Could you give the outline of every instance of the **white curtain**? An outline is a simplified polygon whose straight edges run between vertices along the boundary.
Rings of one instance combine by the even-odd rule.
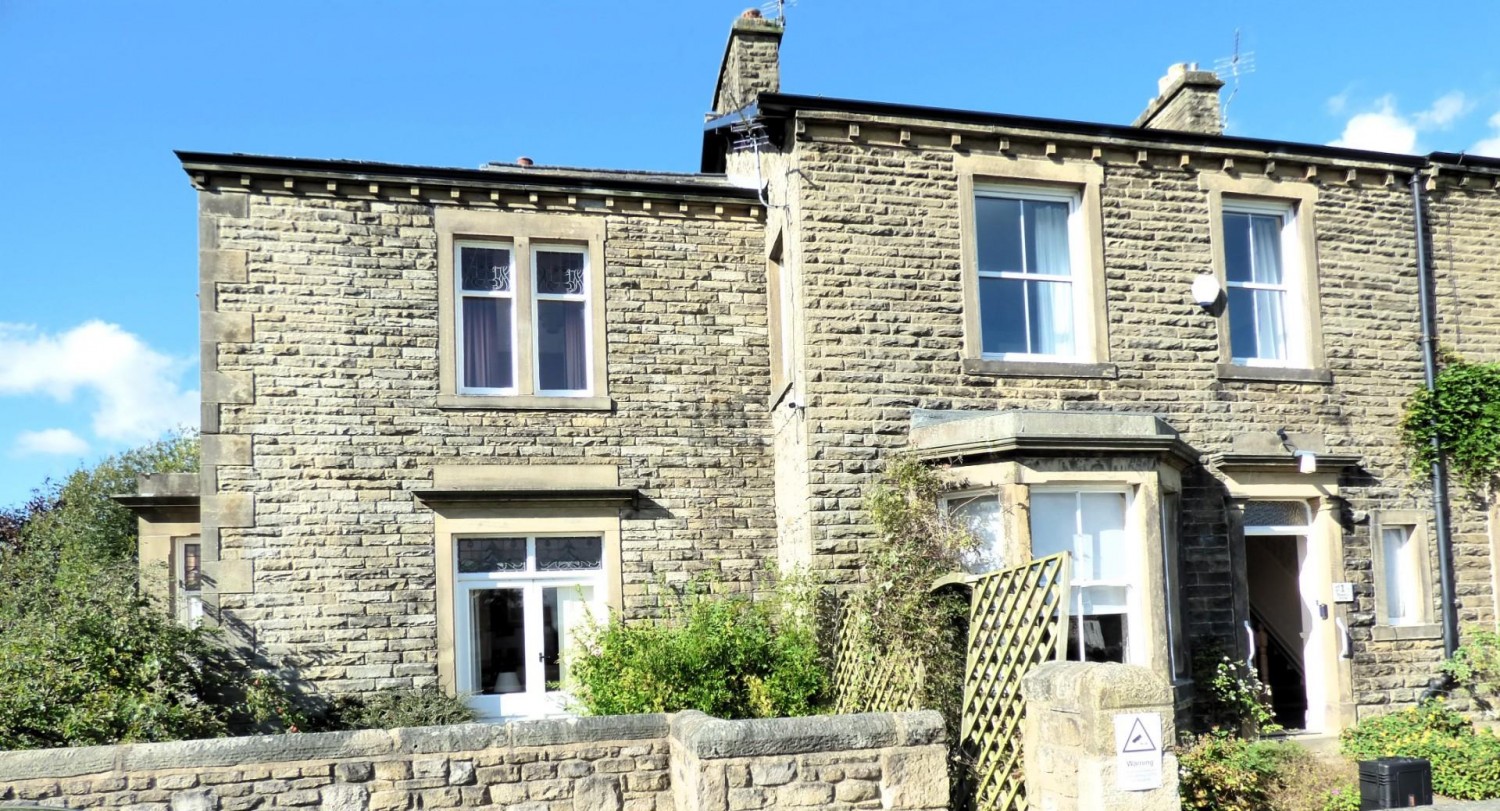
[[[1257,357],[1264,359],[1286,359],[1284,318],[1285,292],[1280,290],[1255,290],[1254,295],[1256,319]],[[1279,218],[1257,216],[1250,218],[1253,257],[1252,281],[1263,284],[1280,285],[1284,282],[1281,258],[1280,232],[1282,224]]]
[[[1068,220],[1069,212],[1066,203],[1027,203],[1026,214],[1034,220],[1033,236],[1035,251],[1036,267],[1028,269],[1034,274],[1055,278],[1059,281],[1028,281],[1033,353],[1049,355],[1072,355],[1074,351],[1072,314],[1073,310]]]

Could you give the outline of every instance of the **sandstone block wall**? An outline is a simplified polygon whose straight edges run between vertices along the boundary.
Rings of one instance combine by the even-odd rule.
[[[1116,811],[1175,811],[1179,808],[1177,758],[1170,750],[1175,740],[1171,691],[1165,679],[1146,668],[1115,664],[1057,662],[1040,665],[1025,676],[1022,685],[1029,702],[1022,728],[1028,802],[1036,807],[1061,811],[1082,811],[1107,808]],[[1160,740],[1153,741],[1162,756],[1158,788],[1146,790],[1120,790],[1115,721],[1116,715],[1156,714],[1161,720]],[[1153,727],[1146,735],[1158,734]]]
[[[942,133],[927,135],[872,117],[856,129],[841,121],[798,121],[794,162],[801,188],[799,232],[805,301],[805,393],[812,552],[827,582],[855,580],[870,530],[860,509],[861,495],[884,459],[905,446],[910,409],[1126,410],[1161,415],[1205,456],[1234,449],[1237,437],[1286,431],[1322,436],[1327,452],[1359,455],[1363,465],[1341,485],[1351,511],[1430,509],[1430,493],[1413,485],[1397,431],[1405,397],[1422,384],[1412,207],[1408,188],[1379,171],[1313,168],[1235,158],[1173,150],[1124,150],[1107,143],[1098,151],[1035,139],[966,135],[958,148]],[[959,182],[954,160],[958,154],[1006,155],[1103,166],[1102,232],[1089,238],[1103,240],[1109,356],[1116,373],[1105,378],[989,376],[964,373]],[[1220,379],[1218,324],[1190,301],[1191,279],[1212,267],[1209,204],[1198,175],[1227,172],[1240,176],[1280,176],[1293,183],[1314,177],[1323,345],[1331,383]],[[1224,483],[1210,466],[1187,471],[1182,509],[1183,611],[1195,639],[1231,642],[1240,634],[1228,596],[1234,589]],[[1343,579],[1356,583],[1358,598],[1348,616],[1354,647],[1354,701],[1364,706],[1413,701],[1442,656],[1439,639],[1374,642],[1375,609],[1369,526],[1346,526]],[[1482,510],[1463,518],[1471,541],[1458,545],[1464,622],[1494,621],[1489,546],[1474,534],[1486,523]]]
[[[246,738],[0,753],[0,801],[25,801],[63,808],[128,808],[134,811],[247,811],[258,808],[308,807],[337,811],[399,811],[489,806],[528,811],[719,811],[744,808],[887,809],[891,811],[934,811],[948,807],[947,772],[940,717],[931,712],[729,722],[694,713],[590,718]]]
[[[226,626],[263,656],[289,664],[321,690],[356,691],[429,684],[436,681],[433,516],[411,493],[432,487],[434,465],[595,463],[618,466],[621,485],[640,489],[640,506],[621,515],[623,604],[629,618],[657,611],[656,579],[711,573],[732,588],[750,589],[764,559],[774,557],[773,473],[767,441],[768,366],[761,227],[748,207],[601,205],[583,210],[605,220],[607,361],[612,411],[440,410],[438,356],[439,311],[434,203],[253,189],[204,191],[205,420],[204,535],[213,569],[211,597]]]

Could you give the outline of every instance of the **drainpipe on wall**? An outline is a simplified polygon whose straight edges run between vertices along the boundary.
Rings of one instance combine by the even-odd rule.
[[[1451,658],[1458,647],[1457,599],[1450,527],[1447,467],[1438,433],[1434,430],[1432,437],[1434,460],[1431,471],[1436,539],[1439,559],[1442,614],[1441,618],[1445,655]],[[1422,332],[1421,339],[1426,389],[1435,393],[1437,372],[1437,333],[1435,303],[1432,287],[1432,272],[1426,236],[1426,216],[1421,172],[1413,171],[1410,183],[1413,200]]]

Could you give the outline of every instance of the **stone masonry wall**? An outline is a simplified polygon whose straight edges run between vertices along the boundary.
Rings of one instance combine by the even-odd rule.
[[[1471,178],[1441,175],[1436,188],[1430,192],[1428,215],[1440,346],[1475,362],[1500,362],[1500,182],[1500,174],[1492,173]],[[1475,607],[1500,588],[1494,561],[1500,551],[1500,512],[1495,498],[1477,499],[1456,485],[1451,490],[1451,512],[1461,621],[1472,621]],[[1485,616],[1495,622],[1494,611]]]
[[[1387,184],[1384,173],[1323,170],[1316,209],[1323,341],[1332,383],[1228,381],[1218,378],[1218,324],[1190,301],[1190,281],[1212,266],[1208,194],[1198,185],[1199,172],[1222,172],[1223,158],[1156,151],[1133,163],[1136,151],[1103,153],[1102,210],[1109,352],[1118,379],[994,377],[964,374],[959,181],[948,137],[914,137],[899,126],[867,121],[857,134],[844,124],[812,121],[797,141],[805,297],[806,373],[813,554],[830,583],[855,579],[869,532],[859,497],[886,456],[904,447],[910,408],[1114,410],[1154,413],[1167,420],[1204,455],[1231,450],[1238,436],[1286,431],[1323,435],[1327,452],[1358,454],[1367,475],[1345,481],[1343,489],[1352,510],[1428,509],[1428,494],[1412,486],[1396,430],[1404,397],[1422,382],[1411,201],[1404,183]],[[1196,638],[1234,639],[1231,568],[1224,488],[1211,469],[1201,468],[1186,473],[1183,509],[1183,612]],[[1355,525],[1345,534],[1345,578],[1357,584],[1358,599],[1349,618],[1355,646],[1355,701],[1367,705],[1412,701],[1442,655],[1438,639],[1376,644],[1371,640],[1374,606],[1368,525]],[[1473,574],[1461,615],[1468,621],[1494,618],[1493,597]],[[1460,546],[1461,568],[1489,571],[1488,555],[1473,544]],[[1053,161],[1095,161],[1088,149],[1053,146]],[[1043,143],[1007,142],[1008,154],[1043,158]],[[968,138],[962,149],[993,155],[996,141]],[[1235,171],[1252,177],[1268,168],[1241,157]],[[1302,169],[1269,169],[1300,181]]]
[[[398,811],[492,806],[524,811],[725,811],[743,808],[887,809],[891,811],[936,811],[947,807],[948,790],[941,718],[931,713],[724,722],[701,714],[626,716],[295,735],[0,753],[0,801],[24,801],[62,808],[128,808],[134,811],[248,811],[259,808],[307,807],[336,811]]]
[[[205,544],[218,540],[215,586],[224,623],[264,656],[291,665],[321,690],[356,691],[430,684],[436,681],[433,516],[410,492],[431,488],[434,464],[617,464],[621,485],[640,489],[642,506],[622,513],[622,575],[626,616],[650,615],[658,609],[653,580],[710,571],[731,588],[750,589],[764,559],[774,556],[773,472],[768,450],[766,322],[761,224],[746,214],[661,216],[639,207],[588,211],[606,220],[605,262],[609,392],[616,404],[614,411],[439,410],[437,404],[439,304],[433,206],[426,203],[230,191],[204,194],[203,214],[215,257],[234,257],[235,272],[204,284],[214,306],[205,319],[242,325],[232,337],[206,328],[205,401]]]

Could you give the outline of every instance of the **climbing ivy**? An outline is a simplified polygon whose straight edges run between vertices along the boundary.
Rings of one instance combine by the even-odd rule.
[[[1500,363],[1470,363],[1448,352],[1436,380],[1435,390],[1420,389],[1408,399],[1401,427],[1404,442],[1408,448],[1414,469],[1426,472],[1435,461],[1432,439],[1435,433],[1440,439],[1443,452],[1451,468],[1465,487],[1477,494],[1486,494],[1500,470]]]

